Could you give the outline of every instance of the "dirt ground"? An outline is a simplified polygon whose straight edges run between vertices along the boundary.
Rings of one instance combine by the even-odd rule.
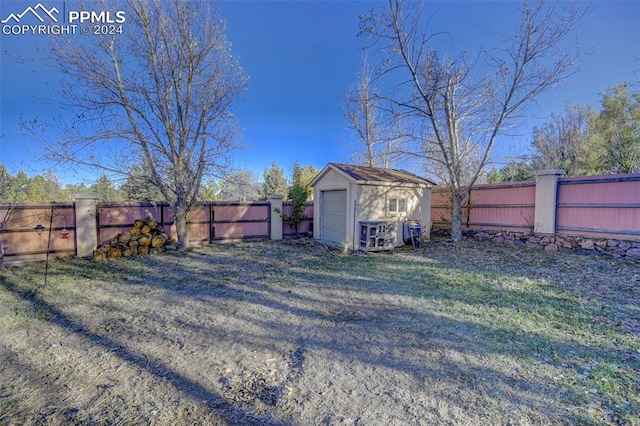
[[[579,380],[564,352],[580,362],[611,356],[596,342],[571,339],[554,304],[552,313],[560,324],[546,330],[546,317],[534,317],[548,305],[532,306],[531,319],[540,322],[538,331],[527,332],[528,322],[519,330],[509,324],[511,304],[493,303],[483,291],[511,291],[516,299],[529,291],[541,291],[555,303],[592,303],[596,293],[601,307],[609,296],[598,288],[607,279],[612,298],[628,297],[628,303],[614,313],[622,323],[615,331],[630,341],[621,347],[626,361],[605,361],[622,369],[629,363],[638,366],[638,356],[626,348],[638,344],[638,265],[572,256],[569,263],[542,253],[513,249],[491,249],[475,244],[453,250],[445,244],[432,244],[420,251],[398,250],[394,253],[343,255],[312,244],[257,242],[199,247],[188,253],[113,260],[98,265],[79,260],[53,261],[46,289],[41,284],[42,268],[12,268],[4,274],[0,295],[3,312],[0,328],[0,424],[166,424],[347,425],[625,424],[605,396],[586,397],[562,380]],[[475,266],[483,259],[486,263],[477,287],[473,285]],[[550,287],[550,273],[566,292]],[[506,288],[515,281],[528,288]],[[481,306],[484,296],[494,311]],[[620,401],[622,412],[635,412]]]

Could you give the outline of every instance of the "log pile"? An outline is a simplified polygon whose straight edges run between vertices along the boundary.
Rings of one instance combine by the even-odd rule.
[[[103,261],[108,258],[115,258],[160,253],[166,251],[177,249],[177,242],[170,238],[165,234],[161,225],[151,217],[148,218],[135,220],[133,226],[130,231],[118,234],[101,244],[93,253],[93,260],[97,262]]]

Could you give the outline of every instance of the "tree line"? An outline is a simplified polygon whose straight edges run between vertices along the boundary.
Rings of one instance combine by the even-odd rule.
[[[138,166],[134,166],[127,178],[121,183],[102,173],[93,184],[67,184],[63,186],[53,172],[49,171],[44,174],[30,177],[23,171],[18,171],[13,175],[0,163],[0,202],[12,203],[23,202],[58,202],[71,201],[74,193],[89,193],[96,194],[102,202],[133,201],[160,201],[164,200],[161,192]],[[312,199],[312,193],[309,189],[309,184],[319,171],[313,166],[302,166],[296,163],[293,166],[290,178],[286,177],[284,170],[275,161],[263,171],[262,182],[252,171],[242,170],[229,173],[224,177],[219,179],[209,178],[202,184],[197,201],[213,201],[217,200],[234,201],[248,201],[265,200],[271,195],[280,195],[289,200],[294,199],[295,189],[292,194],[292,189],[298,187],[305,188],[306,200]]]
[[[634,173],[640,172],[640,92],[632,90],[628,83],[614,85],[602,95],[600,111],[596,111],[588,106],[567,104],[561,113],[552,115],[548,121],[539,127],[534,128],[530,154],[518,161],[511,161],[501,168],[493,168],[488,175],[488,182],[516,181],[533,179],[536,170],[549,169],[565,169],[568,176],[575,176],[601,174]]]
[[[490,179],[494,181],[531,178],[534,169],[565,168],[570,175],[600,173],[627,173],[640,170],[638,93],[631,91],[631,85],[614,85],[603,97],[601,111],[597,113],[584,106],[569,106],[563,114],[551,116],[550,121],[533,132],[532,152],[526,158],[489,171],[499,161],[496,152],[517,126],[521,128],[530,107],[540,96],[553,90],[575,74],[583,58],[579,44],[572,42],[572,36],[590,9],[590,5],[571,2],[524,1],[519,5],[520,21],[512,33],[499,31],[503,41],[495,46],[478,46],[477,51],[453,54],[438,48],[437,40],[442,37],[455,38],[452,33],[435,30],[432,24],[437,18],[427,3],[398,0],[388,0],[387,4],[360,16],[360,34],[365,41],[363,63],[357,82],[345,95],[345,122],[354,133],[353,161],[367,166],[392,167],[399,164],[411,164],[449,190],[451,195],[452,241],[462,239],[462,207],[469,199],[472,186]]]
[[[153,2],[133,0],[126,3],[128,31],[125,35],[83,38],[55,36],[47,63],[67,77],[59,87],[67,108],[75,114],[46,121],[34,116],[21,122],[23,130],[41,143],[43,153],[48,160],[94,168],[125,180],[117,189],[133,199],[163,199],[174,210],[180,251],[188,248],[187,214],[197,200],[219,197],[246,200],[266,197],[267,193],[304,195],[304,191],[288,191],[277,166],[266,170],[262,187],[249,171],[230,172],[229,163],[237,146],[239,128],[235,112],[249,81],[226,36],[226,22],[220,2]],[[520,6],[520,21],[512,33],[504,35],[501,45],[453,55],[437,49],[434,40],[444,33],[433,30],[430,3],[390,0],[360,17],[360,34],[366,44],[367,60],[357,87],[348,96],[346,120],[358,135],[365,148],[356,147],[358,163],[387,167],[407,158],[452,191],[452,240],[462,239],[462,206],[473,184],[483,179],[505,134],[526,115],[527,108],[539,95],[549,92],[576,72],[581,51],[569,41],[589,7],[567,2],[524,1]],[[600,139],[620,131],[618,124],[605,125],[607,120],[596,120]],[[591,153],[609,149],[594,143]],[[236,176],[232,179],[206,179],[207,176]],[[618,141],[616,152],[624,151],[627,145]],[[553,129],[540,128],[540,135]],[[55,180],[42,177],[47,185]],[[48,199],[56,192],[47,191]]]

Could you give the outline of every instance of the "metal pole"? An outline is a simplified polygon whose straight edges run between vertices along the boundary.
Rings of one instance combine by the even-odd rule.
[[[53,220],[54,210],[56,202],[52,200],[51,204],[50,225],[49,224],[48,240],[46,256],[45,277],[44,284],[45,289],[46,287],[48,282],[49,260],[49,256],[51,241],[51,237]]]
[[[357,200],[354,200],[353,215],[353,219],[352,240],[352,254],[356,252],[356,229],[357,231],[356,225],[357,211],[356,213],[357,207]]]

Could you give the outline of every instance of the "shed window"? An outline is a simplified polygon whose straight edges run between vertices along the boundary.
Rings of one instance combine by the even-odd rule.
[[[407,211],[407,198],[402,198],[394,197],[388,199],[388,210],[389,214],[393,214],[406,213]]]

